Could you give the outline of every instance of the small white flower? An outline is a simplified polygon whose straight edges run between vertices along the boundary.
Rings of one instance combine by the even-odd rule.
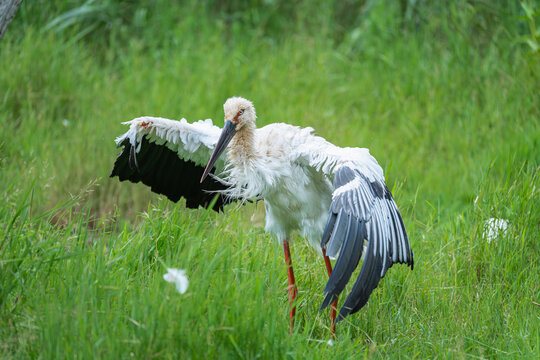
[[[331,339],[329,339],[327,343],[329,346],[333,346],[334,345],[334,341]]]
[[[69,120],[65,119],[62,120],[62,124],[64,127],[68,127],[69,125]]]
[[[493,239],[495,239],[500,235],[504,235],[506,232],[508,227],[508,223],[505,219],[490,218],[485,222],[483,236],[489,244]]]
[[[188,279],[185,275],[185,271],[180,269],[171,268],[167,268],[167,273],[163,275],[164,280],[168,282],[175,283],[176,288],[177,290],[180,294],[184,294],[186,292],[188,285],[189,284]]]

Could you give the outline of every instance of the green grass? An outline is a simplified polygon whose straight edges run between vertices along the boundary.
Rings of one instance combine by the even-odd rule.
[[[453,18],[435,13],[420,31],[402,30],[381,5],[370,10],[370,18],[358,25],[342,24],[335,29],[331,8],[313,18],[305,14],[294,25],[276,20],[276,13],[253,9],[242,13],[264,25],[233,23],[203,7],[187,5],[180,20],[162,11],[165,28],[129,22],[99,27],[75,42],[86,22],[62,32],[42,31],[46,24],[68,8],[56,9],[47,17],[26,2],[0,45],[0,118],[4,120],[0,140],[0,190],[4,200],[0,210],[0,348],[1,358],[401,358],[540,358],[540,235],[540,60],[516,40],[516,32],[525,28],[518,17],[504,16],[505,26],[487,22],[477,34],[470,22],[490,17],[472,16],[479,7],[453,7]],[[222,125],[222,103],[233,94],[247,97],[256,104],[259,125],[281,121],[315,128],[317,133],[338,145],[368,147],[381,165],[404,217],[415,256],[415,271],[399,265],[392,267],[364,309],[338,325],[336,345],[329,347],[329,313],[318,311],[326,278],[323,262],[300,237],[291,245],[299,292],[296,331],[288,337],[287,280],[281,247],[262,229],[263,206],[228,207],[224,213],[185,209],[149,192],[145,187],[107,178],[117,153],[113,140],[127,128],[119,123],[143,114],[192,120],[210,118]],[[183,296],[162,279],[166,266],[186,269],[191,284]],[[482,236],[484,222],[491,217],[506,218],[510,224],[508,232],[489,244]],[[311,33],[317,23],[323,24],[319,34]],[[161,7],[147,16],[157,18]]]

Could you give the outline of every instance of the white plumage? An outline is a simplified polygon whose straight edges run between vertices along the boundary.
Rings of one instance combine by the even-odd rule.
[[[184,119],[179,121],[156,117],[143,116],[124,123],[123,124],[130,125],[129,131],[115,139],[116,143],[121,144],[125,139],[129,139],[130,144],[136,148],[136,152],[140,151],[141,140],[145,135],[150,141],[160,145],[165,145],[170,149],[178,153],[178,156],[183,159],[192,161],[198,165],[205,166],[214,148],[221,131],[221,129],[213,124],[211,119],[201,120],[191,124]],[[224,161],[220,161],[221,169]]]
[[[264,200],[266,215],[266,231],[275,235],[280,242],[287,243],[292,232],[299,231],[320,254],[324,248],[329,256],[338,260],[325,290],[326,296],[323,307],[334,301],[345,286],[362,256],[365,241],[367,241],[367,253],[357,280],[340,313],[340,319],[360,309],[366,302],[372,291],[393,263],[413,264],[413,257],[401,216],[384,181],[383,170],[366,148],[340,148],[313,134],[313,128],[302,128],[282,123],[276,123],[257,129],[255,125],[255,110],[252,103],[242,98],[231,98],[224,104],[225,126],[222,130],[208,119],[190,124],[184,119],[179,121],[150,117],[137,118],[131,121],[129,131],[115,140],[124,147],[111,176],[119,176],[121,180],[141,181],[153,187],[177,189],[182,184],[156,184],[152,182],[167,182],[167,171],[174,171],[172,163],[156,165],[162,160],[145,155],[151,166],[145,175],[141,158],[137,161],[143,141],[147,140],[148,146],[165,146],[174,153],[181,163],[194,162],[193,171],[183,172],[180,178],[211,180],[217,188],[207,189],[204,182],[194,191],[192,181],[180,195],[190,199],[191,191],[206,194],[210,191],[222,192],[229,201]],[[155,168],[166,168],[165,175],[154,175]],[[214,175],[206,179],[207,173],[215,166]],[[227,153],[226,160],[219,157],[226,147]],[[154,154],[158,150],[147,150]],[[157,191],[168,195],[166,191]],[[202,169],[207,162],[207,169]]]

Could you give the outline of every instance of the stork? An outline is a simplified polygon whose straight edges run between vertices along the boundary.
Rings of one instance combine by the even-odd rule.
[[[413,256],[402,217],[385,182],[383,170],[366,148],[341,148],[314,134],[313,128],[303,128],[283,123],[275,123],[256,129],[256,112],[252,102],[240,97],[231,97],[224,103],[225,120],[223,130],[214,125],[210,119],[189,124],[185,119],[178,121],[155,117],[140,117],[126,123],[130,125],[129,130],[116,139],[117,146],[123,148],[114,165],[111,177],[118,176],[120,181],[141,182],[151,187],[152,191],[166,196],[175,202],[184,197],[188,208],[212,206],[212,210],[221,210],[228,203],[235,201],[263,200],[266,214],[265,230],[273,235],[283,245],[289,285],[290,316],[289,329],[293,329],[296,310],[295,300],[297,293],[289,244],[293,231],[299,231],[324,259],[329,278],[325,288],[321,310],[331,305],[331,336],[335,334],[335,323],[360,310],[393,263],[404,263],[413,268]],[[338,297],[350,279],[364,253],[364,258],[360,272],[336,319]],[[337,259],[333,272],[330,258]],[[220,156],[226,151],[226,158]]]

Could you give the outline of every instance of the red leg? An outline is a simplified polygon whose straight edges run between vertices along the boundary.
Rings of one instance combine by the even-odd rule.
[[[337,307],[338,299],[337,296],[335,300],[331,305],[331,336],[333,340],[335,336],[335,322],[337,311]],[[322,250],[326,267],[328,274],[329,278],[332,272],[332,266],[330,260],[328,256],[326,256],[326,250],[323,248]]]
[[[285,260],[287,267],[287,271],[289,286],[289,298],[291,310],[290,311],[290,335],[293,329],[296,311],[296,305],[293,305],[297,294],[297,288],[295,284],[295,280],[292,263],[288,240],[284,240],[283,244],[285,256]]]

